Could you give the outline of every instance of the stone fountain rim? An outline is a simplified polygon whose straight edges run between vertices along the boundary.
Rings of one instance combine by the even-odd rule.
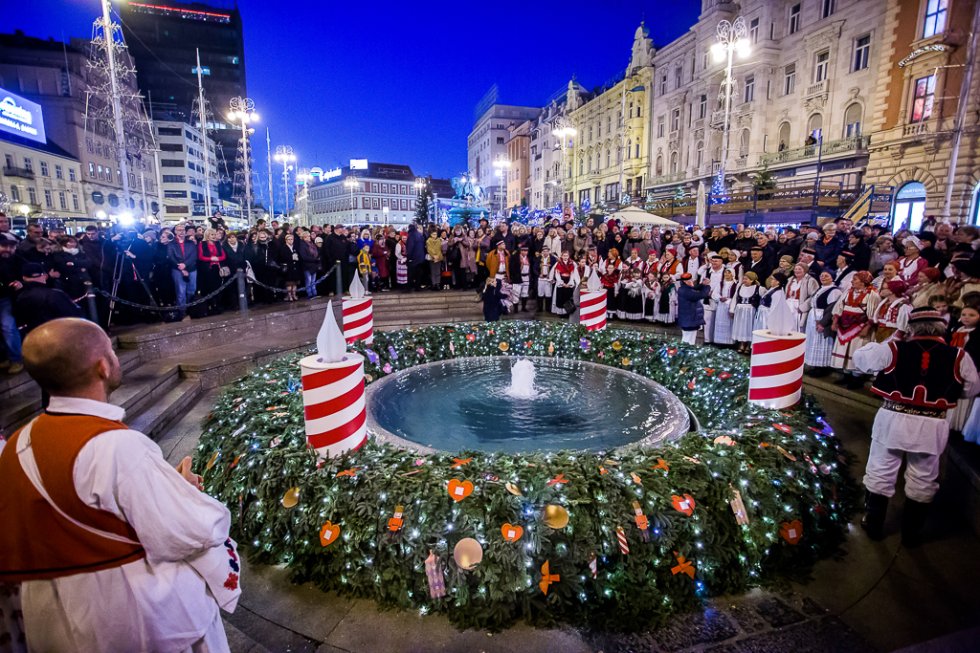
[[[673,432],[664,437],[649,436],[605,452],[575,450],[597,455],[620,454],[639,448],[654,448],[678,439],[691,430],[693,415],[686,405],[669,388],[639,373],[611,365],[572,358],[549,356],[514,356],[502,354],[481,356],[460,356],[422,363],[398,370],[374,380],[367,385],[365,393],[366,403],[366,424],[368,430],[379,444],[389,444],[395,447],[416,452],[420,454],[456,453],[426,446],[394,434],[378,424],[374,416],[373,404],[380,389],[392,381],[411,372],[438,365],[454,364],[460,362],[507,358],[516,360],[526,359],[533,362],[566,363],[602,368],[633,377],[639,382],[658,391],[667,403],[667,412],[674,412],[683,416],[682,427],[675,428]],[[693,426],[697,429],[699,425],[695,421]]]

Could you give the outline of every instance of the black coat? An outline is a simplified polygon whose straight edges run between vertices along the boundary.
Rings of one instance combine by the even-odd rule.
[[[31,282],[25,282],[23,287],[14,298],[13,313],[16,323],[22,334],[26,336],[30,331],[47,322],[59,318],[74,317],[79,318],[83,317],[82,311],[64,291],[51,288],[39,283]]]
[[[246,258],[246,252],[247,246],[240,240],[236,249],[231,248],[227,242],[222,245],[225,253],[225,265],[234,273],[238,270],[245,268]]]
[[[705,324],[703,301],[710,297],[711,289],[709,285],[692,286],[682,283],[678,291],[678,326],[683,330],[689,331],[696,330]]]

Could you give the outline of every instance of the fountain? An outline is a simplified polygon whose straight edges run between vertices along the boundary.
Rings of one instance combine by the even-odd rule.
[[[538,393],[535,387],[534,383],[536,375],[536,370],[532,361],[528,359],[520,359],[511,367],[511,384],[503,391],[506,396],[517,399],[533,399],[538,398]]]

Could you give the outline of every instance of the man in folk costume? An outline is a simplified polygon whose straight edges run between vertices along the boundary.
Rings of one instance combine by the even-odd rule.
[[[513,285],[512,289],[511,302],[516,307],[519,302],[521,311],[526,311],[526,307],[531,288],[531,279],[537,276],[536,263],[529,253],[529,245],[523,244],[519,246],[519,253],[510,258],[510,278]]]
[[[691,246],[687,251],[687,253],[682,262],[681,267],[682,273],[688,273],[697,278],[703,263],[697,246]]]
[[[837,256],[837,265],[834,277],[834,283],[840,288],[843,293],[847,293],[851,286],[854,275],[857,270],[853,265],[854,255],[850,251],[844,250]]]
[[[108,403],[109,394],[120,385],[121,371],[110,341],[96,324],[70,317],[42,324],[24,340],[26,370],[52,398],[45,412],[13,435],[0,454],[0,476],[5,480],[0,499],[0,582],[20,583],[27,647],[34,651],[229,651],[218,606],[233,610],[238,598],[239,563],[235,544],[228,538],[230,515],[226,507],[200,491],[200,478],[191,472],[189,456],[176,470],[168,465],[155,442],[121,422],[124,410]]]
[[[851,286],[833,308],[833,329],[837,334],[832,353],[832,366],[842,371],[842,377],[836,383],[855,390],[863,387],[864,381],[859,370],[855,366],[853,358],[854,352],[868,342],[871,329],[871,317],[876,309],[879,298],[871,286],[871,275],[866,270],[854,273]]]
[[[487,255],[486,262],[486,267],[488,271],[488,277],[501,281],[510,283],[510,271],[509,267],[510,261],[510,255],[506,248],[506,240],[500,239],[495,244],[495,248]]]
[[[870,538],[880,541],[884,536],[884,522],[890,497],[894,494],[897,477],[904,457],[906,463],[905,484],[906,499],[902,527],[902,543],[907,546],[916,546],[922,542],[922,530],[929,512],[929,507],[937,491],[940,459],[948,440],[947,410],[953,409],[961,396],[973,397],[980,389],[980,379],[971,357],[961,349],[947,345],[943,339],[945,324],[937,312],[926,307],[913,310],[909,319],[908,338],[903,341],[867,344],[855,353],[855,363],[861,371],[877,374],[871,390],[884,399],[874,421],[871,446],[864,481],[866,489],[866,513],[862,523]]]
[[[874,328],[874,341],[879,343],[903,339],[907,328],[908,318],[912,308],[906,296],[908,286],[903,280],[896,278],[883,285],[880,292],[881,300],[878,304],[872,317],[872,321]]]
[[[537,311],[550,311],[553,287],[551,279],[553,269],[559,258],[553,253],[549,246],[545,245],[542,249],[538,262],[537,289]]]
[[[919,255],[923,245],[920,240],[912,235],[904,239],[902,243],[905,251],[905,256],[896,259],[899,269],[899,276],[908,283],[915,283],[919,273],[925,268],[930,267],[928,261]]]
[[[797,317],[797,330],[804,331],[807,315],[810,309],[810,299],[817,290],[819,286],[817,279],[809,275],[805,266],[798,263],[792,268],[792,276],[788,279],[785,292],[787,303]]]
[[[720,294],[723,282],[725,268],[723,258],[718,254],[714,254],[709,258],[709,263],[701,268],[698,273],[698,283],[708,286],[711,294],[704,300],[704,343],[714,343],[714,327],[716,312],[719,307]],[[728,310],[727,304],[720,307],[720,310]]]

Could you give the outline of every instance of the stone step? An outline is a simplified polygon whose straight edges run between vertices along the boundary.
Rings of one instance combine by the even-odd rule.
[[[4,401],[8,398],[20,393],[27,388],[33,386],[34,382],[25,371],[15,375],[9,375],[0,370],[0,401]],[[120,362],[120,366],[124,373],[139,365],[140,361],[139,353],[135,351],[121,350],[117,350],[117,356]]]
[[[849,407],[860,408],[866,411],[876,412],[881,405],[881,400],[866,389],[856,391],[834,384],[839,375],[833,374],[829,376],[816,378],[808,375],[804,376],[804,384],[807,389],[822,399],[845,402]]]
[[[135,418],[128,421],[130,426],[155,440],[162,436],[168,427],[181,418],[199,399],[201,395],[201,384],[199,379],[187,378],[181,379],[164,393],[155,396],[151,404],[142,411]]]

